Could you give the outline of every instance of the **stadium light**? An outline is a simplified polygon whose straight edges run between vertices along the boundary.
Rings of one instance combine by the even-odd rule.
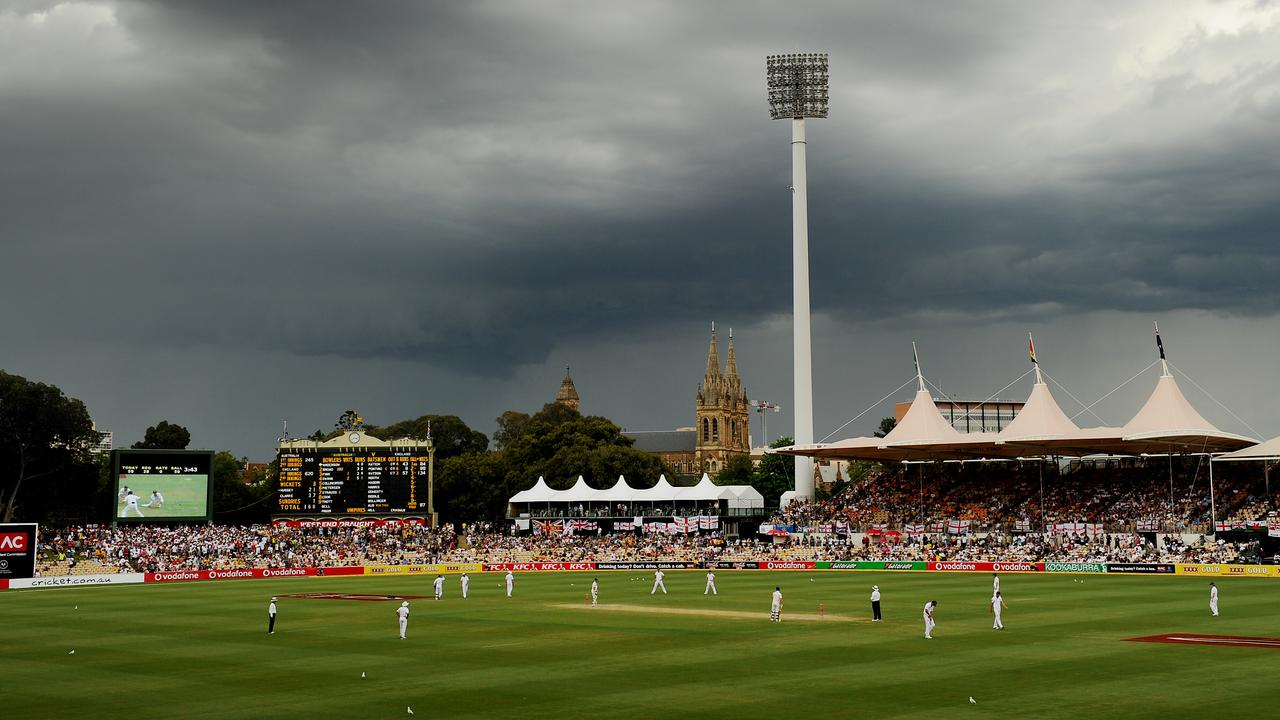
[[[771,411],[775,413],[781,411],[781,406],[773,402],[760,400],[756,400],[749,403],[761,417],[762,435],[761,447],[768,447],[767,434],[767,420],[766,411]]]
[[[807,184],[805,118],[827,118],[829,95],[828,55],[824,53],[769,55],[766,59],[766,78],[771,118],[792,120],[793,291],[793,330],[795,441],[797,445],[810,444],[814,441],[813,418],[811,341],[807,208]],[[795,456],[795,496],[799,501],[814,497],[813,461],[811,457]]]

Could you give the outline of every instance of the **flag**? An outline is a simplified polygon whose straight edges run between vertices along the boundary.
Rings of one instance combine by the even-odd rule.
[[[1030,532],[1031,526],[1030,521],[1025,519],[1020,520],[1015,520],[1015,532]]]
[[[928,529],[929,533],[941,533],[945,530],[945,525],[944,521],[937,521],[929,524]]]
[[[950,534],[967,534],[970,529],[970,520],[949,520],[947,523],[947,532]]]
[[[1158,328],[1158,324],[1153,322],[1155,329],[1155,337],[1161,361],[1166,359],[1164,349]]]
[[[921,536],[924,534],[925,528],[923,524],[907,524],[905,527],[905,534],[909,536]]]
[[[1268,537],[1280,537],[1280,522],[1271,521],[1268,525]]]
[[[1035,351],[1033,338],[1029,332],[1029,356],[1031,361],[1034,365],[1038,364]]]
[[[918,353],[916,347],[916,345],[913,341],[913,364],[917,375],[920,375],[920,371],[918,359]]]

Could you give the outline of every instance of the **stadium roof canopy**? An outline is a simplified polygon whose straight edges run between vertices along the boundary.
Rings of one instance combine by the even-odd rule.
[[[1280,437],[1276,437],[1262,443],[1214,458],[1214,461],[1255,461],[1280,460]]]
[[[918,372],[918,390],[907,412],[895,428],[884,437],[857,437],[830,443],[795,445],[773,450],[779,454],[830,459],[885,461],[923,461],[1001,459],[1036,457],[1080,457],[1092,455],[1131,455],[1195,452],[1221,453],[1237,450],[1258,442],[1254,439],[1220,430],[1204,419],[1186,399],[1162,357],[1162,373],[1144,406],[1122,427],[1079,428],[1060,408],[1043,380],[1039,366],[1035,364],[1036,381],[1024,406],[1015,418],[1001,432],[959,433],[940,413]]]

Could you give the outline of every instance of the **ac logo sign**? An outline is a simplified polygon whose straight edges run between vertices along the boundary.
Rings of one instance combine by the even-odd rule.
[[[26,533],[16,532],[0,533],[0,551],[6,551],[25,552],[28,548],[28,537]]]

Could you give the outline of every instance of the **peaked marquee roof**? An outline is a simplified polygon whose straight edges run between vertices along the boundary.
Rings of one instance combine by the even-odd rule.
[[[1100,454],[1132,455],[1175,452],[1225,452],[1253,445],[1257,440],[1219,430],[1199,414],[1182,393],[1166,362],[1162,362],[1162,374],[1147,401],[1124,427],[1079,428],[1059,407],[1036,365],[1036,381],[1025,404],[1013,421],[998,433],[959,433],[943,418],[930,394],[924,388],[923,379],[906,414],[892,432],[882,438],[855,437],[829,444],[796,445],[776,450],[779,454],[831,458],[888,461],[1009,458],[1055,456],[1073,457]]]

